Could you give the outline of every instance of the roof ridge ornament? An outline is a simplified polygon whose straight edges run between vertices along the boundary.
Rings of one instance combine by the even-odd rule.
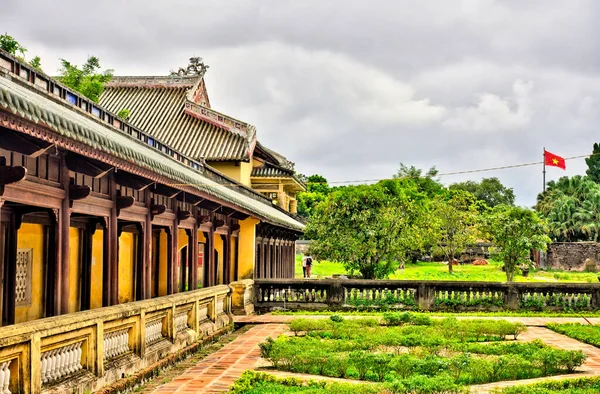
[[[204,75],[207,70],[209,66],[204,64],[203,58],[199,57],[191,57],[189,60],[189,65],[185,68],[181,67],[176,71],[170,69],[170,76],[199,76]]]

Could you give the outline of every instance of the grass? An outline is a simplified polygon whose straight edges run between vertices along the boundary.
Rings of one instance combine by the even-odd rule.
[[[494,391],[492,392],[495,394],[596,394],[600,392],[600,377],[590,377],[592,378],[569,379],[557,381],[539,383],[531,385],[515,386]]]
[[[444,311],[430,312],[422,311],[418,313],[434,317],[437,316],[443,317],[452,316],[477,317],[573,317],[577,318],[582,317],[600,317],[600,311],[570,312],[571,311],[557,312],[533,311],[520,311],[502,310],[504,311],[487,312],[483,311],[479,312],[442,312]],[[383,312],[358,310],[346,311],[331,311],[327,310],[309,311],[278,311],[270,312],[274,315],[297,315],[302,316],[319,315],[328,316],[336,314],[347,316],[382,316]]]
[[[453,275],[449,273],[447,265],[434,262],[421,262],[406,265],[404,270],[398,270],[389,277],[389,279],[406,280],[442,280],[506,282],[505,273],[501,271],[502,263],[490,259],[490,265],[476,266],[469,264],[455,266]],[[598,283],[598,273],[532,270],[527,278],[519,275],[514,278],[518,282],[565,282]],[[314,261],[312,268],[312,278],[323,278],[338,274],[347,274],[342,264],[326,261]],[[302,278],[301,255],[296,256],[296,278]]]
[[[583,342],[600,348],[600,326],[587,325],[579,324],[557,324],[553,323],[547,325],[548,328],[559,333]]]

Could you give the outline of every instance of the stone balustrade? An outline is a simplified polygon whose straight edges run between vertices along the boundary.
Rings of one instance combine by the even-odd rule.
[[[11,374],[10,367],[12,360],[8,360],[10,361],[5,361],[1,363],[0,364],[0,394],[11,394],[9,387],[10,378]]]
[[[346,280],[258,279],[254,281],[254,307],[263,311],[275,308],[298,309],[351,309],[365,307],[382,307],[398,309],[445,310],[555,309],[594,310],[600,309],[600,284],[576,283],[518,283],[488,282],[437,281]]]
[[[39,394],[44,391],[53,393],[95,391],[125,376],[129,376],[150,366],[169,355],[180,351],[210,335],[222,332],[230,326],[233,320],[231,312],[231,289],[223,284],[214,287],[129,303],[0,327],[0,361],[0,385],[0,394],[17,393],[28,393]]]
[[[107,333],[105,333],[104,338],[104,358],[105,360],[117,357],[126,353],[130,351],[129,344],[129,329],[125,328],[125,329],[118,330]]]
[[[163,325],[163,320],[161,319],[150,321],[146,323],[146,331],[145,340],[147,345],[152,344],[164,338],[162,333]]]
[[[83,341],[56,348],[42,353],[41,356],[41,378],[42,384],[44,384],[56,381],[80,371],[83,367],[81,363],[82,349]]]

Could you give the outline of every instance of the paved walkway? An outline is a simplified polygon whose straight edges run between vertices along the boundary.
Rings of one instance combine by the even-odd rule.
[[[259,366],[260,358],[260,351],[258,344],[262,342],[268,337],[277,337],[286,330],[287,326],[280,324],[264,324],[253,328],[211,355],[170,382],[158,387],[153,393],[219,393],[226,392],[236,379],[245,371]]]
[[[311,316],[267,315],[258,316],[236,317],[235,322],[259,324],[240,336],[183,373],[170,382],[158,387],[153,393],[224,393],[244,371],[258,368],[265,363],[260,357],[260,351],[258,344],[270,336],[275,338],[287,330],[285,323],[299,317],[309,317],[318,319],[329,317],[318,315]],[[472,386],[472,392],[484,394],[495,388],[538,382],[543,380],[571,378],[585,376],[600,375],[600,349],[580,342],[542,327],[548,322],[580,322],[585,323],[585,319],[579,318],[493,317],[493,319],[503,319],[522,322],[528,326],[528,330],[519,336],[519,341],[530,341],[538,338],[550,345],[565,349],[581,349],[588,357],[584,365],[579,369],[579,373],[554,377],[506,382],[497,382],[484,385]],[[358,383],[358,381],[288,373],[279,371],[273,371],[274,376],[291,376],[309,379],[344,381]],[[595,324],[600,323],[600,318],[588,319]]]

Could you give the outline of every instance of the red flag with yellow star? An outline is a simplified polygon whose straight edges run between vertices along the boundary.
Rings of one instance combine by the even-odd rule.
[[[558,167],[564,170],[566,170],[566,165],[565,160],[564,158],[544,150],[545,165],[549,166],[553,166]]]

